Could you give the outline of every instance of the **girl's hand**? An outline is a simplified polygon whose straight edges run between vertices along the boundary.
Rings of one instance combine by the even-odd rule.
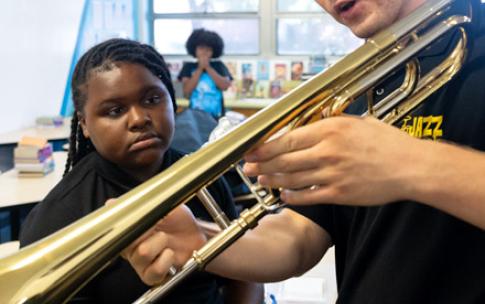
[[[198,63],[199,69],[200,69],[204,70],[208,68],[210,63],[210,58],[206,56],[200,56],[202,57],[198,57]]]

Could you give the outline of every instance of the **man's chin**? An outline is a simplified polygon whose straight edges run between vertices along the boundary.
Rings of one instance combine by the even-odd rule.
[[[360,26],[350,27],[351,30],[353,34],[359,38],[366,39],[371,37],[375,35],[378,31],[376,28],[371,28],[367,26],[363,25],[365,26]]]

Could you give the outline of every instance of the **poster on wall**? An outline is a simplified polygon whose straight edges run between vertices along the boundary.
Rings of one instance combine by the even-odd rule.
[[[259,60],[257,63],[257,75],[256,79],[259,81],[260,80],[269,80],[270,78],[270,66],[269,61],[265,60]]]
[[[241,96],[242,98],[246,98],[253,97],[254,89],[254,67],[253,63],[249,62],[244,62],[246,63],[242,63],[241,67],[242,75],[242,81]]]
[[[177,78],[180,73],[181,69],[182,69],[183,63],[181,60],[170,60],[172,61],[167,61],[167,66],[169,70],[171,76],[171,80],[173,81],[177,81]]]
[[[302,80],[302,76],[304,71],[304,66],[303,61],[292,61],[291,64],[291,80],[295,81],[298,80]]]
[[[286,62],[274,62],[273,67],[273,80],[288,80],[288,63]]]

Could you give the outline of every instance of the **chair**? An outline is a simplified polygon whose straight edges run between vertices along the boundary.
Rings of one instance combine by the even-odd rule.
[[[219,123],[208,113],[200,110],[192,109],[186,109],[182,112],[178,113],[175,117],[175,131],[172,143],[172,147],[177,150],[186,154],[194,152],[200,148],[203,144],[207,142],[212,131]],[[223,175],[228,184],[235,199],[235,203],[241,207],[248,207],[255,203],[254,197],[246,186],[242,181],[235,170],[230,170]],[[225,116],[230,116],[237,120],[242,120],[244,116],[241,114],[228,111]]]
[[[208,139],[211,132],[217,125],[217,121],[209,114],[200,110],[191,109],[187,109],[182,112],[175,115],[175,130],[172,142],[172,147],[177,150],[184,153],[192,153],[201,147]]]

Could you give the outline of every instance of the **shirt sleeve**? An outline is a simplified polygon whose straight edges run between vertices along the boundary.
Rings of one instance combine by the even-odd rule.
[[[228,69],[225,64],[221,61],[214,61],[216,62],[211,62],[211,66],[216,70],[218,74],[224,77],[228,77],[231,81],[233,80],[233,76],[230,73]]]
[[[20,247],[24,247],[42,238],[42,233],[37,229],[35,229],[36,223],[36,219],[40,217],[37,216],[39,209],[39,205],[38,205],[32,209],[22,224],[19,237]]]
[[[54,201],[48,197],[32,209],[22,225],[19,237],[20,247],[24,247],[41,239],[59,230],[77,220],[81,215],[74,212],[58,201]]]
[[[181,70],[177,78],[180,82],[182,79],[183,78],[187,77],[189,78],[192,76],[193,64],[194,63],[184,62]]]
[[[297,205],[289,205],[286,207],[304,216],[312,221],[321,227],[328,232],[333,240],[335,236],[335,223],[336,211],[334,205],[309,205],[305,206]]]
[[[114,197],[108,196],[102,191],[98,189],[105,189],[104,184],[104,180],[98,180],[97,175],[92,171],[90,161],[93,157],[85,157],[80,164],[74,167],[72,171],[61,180],[48,194],[45,199],[35,206],[22,225],[19,238],[21,247],[25,246],[49,235],[67,226],[97,209],[95,205],[106,201],[106,197]]]
[[[22,225],[19,237],[20,247],[25,247],[41,239],[50,235],[75,221],[84,215],[80,211],[69,208],[65,202],[69,200],[75,200],[75,198],[71,196],[67,196],[64,200],[61,198],[49,195],[30,212]],[[91,282],[90,282],[79,291],[70,299],[68,303],[73,303],[77,304],[86,303],[96,303]]]

